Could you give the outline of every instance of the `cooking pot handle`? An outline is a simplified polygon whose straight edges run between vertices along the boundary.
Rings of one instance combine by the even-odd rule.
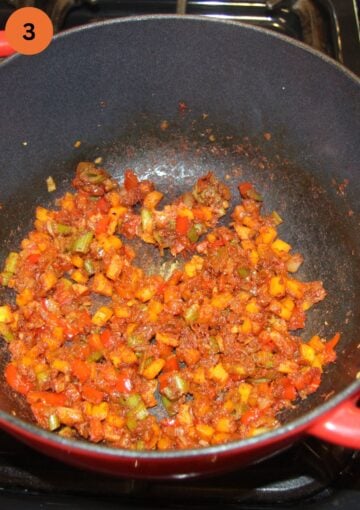
[[[15,53],[15,50],[10,46],[5,37],[5,31],[0,31],[0,58],[9,56]]]
[[[359,400],[359,394],[355,397],[346,401],[335,408],[333,412],[325,417],[325,419],[318,421],[307,430],[310,434],[318,437],[324,440],[347,447],[354,449],[360,449],[360,409],[357,404]]]

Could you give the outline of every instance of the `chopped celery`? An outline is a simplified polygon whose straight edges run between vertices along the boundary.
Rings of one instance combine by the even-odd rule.
[[[139,420],[142,420],[146,418],[149,414],[149,413],[144,403],[142,401],[136,408],[133,412],[135,417]]]
[[[55,414],[51,414],[48,419],[49,430],[52,431],[53,431],[60,427],[60,421],[57,415]]]
[[[100,351],[95,351],[90,354],[87,359],[90,362],[96,362],[103,358],[103,353]]]
[[[275,225],[280,225],[283,221],[280,215],[275,211],[273,211],[271,215],[275,223]]]
[[[1,284],[4,286],[8,286],[9,283],[11,278],[12,278],[14,273],[8,272],[5,272],[1,273]]]
[[[199,314],[199,305],[196,303],[195,303],[185,310],[184,316],[185,320],[187,323],[191,323],[195,322],[198,318]]]
[[[127,340],[127,345],[133,349],[141,348],[144,347],[145,341],[144,343],[144,339],[139,336],[135,335],[130,335]]]
[[[49,380],[50,376],[49,372],[43,371],[42,372],[38,372],[36,375],[36,379],[40,386],[41,385],[45,383]]]
[[[169,416],[175,415],[176,413],[175,409],[174,408],[174,403],[168,398],[164,395],[161,395],[161,397],[162,403]]]
[[[250,272],[250,270],[248,268],[244,267],[241,267],[237,268],[237,270],[238,275],[242,278],[245,278],[249,276]]]
[[[138,394],[132,394],[125,397],[121,398],[121,403],[122,403],[127,407],[131,409],[133,409],[137,407],[142,401],[141,396]]]
[[[178,374],[174,374],[173,378],[175,385],[181,394],[183,394],[187,393],[188,389],[188,383]]]
[[[86,172],[85,174],[86,178],[90,183],[94,184],[98,184],[102,182],[106,179],[106,176],[102,170],[93,168],[93,169]]]
[[[10,253],[7,258],[5,263],[4,272],[14,273],[16,270],[19,254],[15,252],[10,252]]]
[[[152,220],[152,215],[150,211],[147,209],[145,208],[141,210],[141,216],[142,228],[144,232],[151,232],[152,228],[153,221]]]
[[[145,445],[144,441],[140,440],[138,440],[136,444],[136,450],[143,450],[145,449]]]
[[[71,233],[72,232],[72,228],[71,226],[59,223],[56,223],[55,228],[56,228],[56,232],[60,234],[66,235]]]
[[[136,417],[132,415],[129,415],[126,420],[126,425],[131,432],[135,430],[137,426],[137,422],[138,424]]]
[[[199,239],[199,235],[194,225],[188,230],[187,236],[191,243],[195,243]]]
[[[254,188],[252,188],[247,191],[247,197],[256,201],[263,201],[263,198],[261,194],[257,192]]]
[[[72,251],[83,253],[87,253],[89,251],[91,243],[93,239],[93,233],[91,232],[86,232],[79,237],[75,240],[72,246]]]
[[[89,275],[92,275],[96,273],[95,268],[93,263],[90,259],[86,259],[84,262],[84,267],[86,271]]]
[[[209,342],[210,348],[212,352],[216,353],[220,352],[220,347],[218,342],[216,338],[217,337],[211,336],[209,338]]]
[[[0,323],[0,336],[4,338],[5,341],[9,343],[14,339],[14,335],[6,324],[2,323]]]

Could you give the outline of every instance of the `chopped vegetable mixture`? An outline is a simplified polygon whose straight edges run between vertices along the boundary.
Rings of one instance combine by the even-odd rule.
[[[200,178],[191,190],[160,210],[159,204],[163,196],[150,181],[140,181],[132,170],[127,170],[121,186],[102,169],[91,163],[83,162],[78,165],[73,184],[75,190],[58,199],[55,209],[37,207],[34,228],[22,242],[20,251],[8,254],[0,282],[16,291],[16,305],[0,305],[0,335],[7,342],[11,357],[4,374],[9,385],[26,399],[39,425],[64,437],[82,438],[116,447],[143,450],[181,449],[212,445],[255,436],[279,426],[278,413],[318,390],[324,366],[336,359],[334,348],[339,339],[339,333],[328,341],[315,335],[306,343],[293,333],[304,327],[306,310],[326,296],[321,282],[301,282],[294,275],[302,262],[301,254],[291,252],[291,246],[277,235],[277,226],[283,221],[276,212],[266,216],[261,214],[262,198],[250,183],[240,183],[241,203],[235,207],[228,227],[216,225],[229,206],[230,190],[210,173]],[[173,254],[185,253],[184,262],[165,277],[159,274],[149,275],[134,263],[135,252],[124,240],[137,237]]]

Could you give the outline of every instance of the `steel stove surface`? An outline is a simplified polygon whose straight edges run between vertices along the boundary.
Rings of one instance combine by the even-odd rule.
[[[164,482],[149,482],[120,479],[91,473],[67,466],[37,453],[0,431],[0,508],[5,509],[91,509],[99,508],[108,509],[159,508],[180,509],[184,508],[211,509],[221,505],[225,509],[268,509],[272,508],[314,510],[354,510],[360,508],[360,454],[312,439],[305,439],[284,452],[259,464],[224,475],[207,479]],[[253,23],[277,31],[304,42],[338,60],[360,75],[360,44],[356,0],[314,0],[216,1],[192,0],[187,3],[187,12]],[[56,31],[117,16],[126,16],[131,14],[172,13],[176,11],[176,0],[0,0],[0,29],[4,28],[7,18],[16,7],[33,5],[43,8],[52,18]]]

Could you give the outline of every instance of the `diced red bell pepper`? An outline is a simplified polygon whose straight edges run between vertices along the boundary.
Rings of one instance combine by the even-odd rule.
[[[83,361],[79,359],[75,359],[71,364],[71,369],[73,374],[82,382],[84,382],[90,377],[91,373],[90,367]]]
[[[95,231],[96,235],[100,235],[101,234],[106,233],[107,230],[109,225],[109,218],[110,217],[106,216],[102,218],[96,223]]]
[[[85,399],[90,402],[94,404],[98,404],[102,402],[104,398],[104,393],[101,391],[88,384],[84,384],[82,388],[82,394]]]
[[[138,178],[132,170],[129,169],[125,171],[125,173],[124,186],[127,192],[128,191],[133,190],[137,188],[139,184]]]
[[[40,253],[33,253],[29,255],[26,260],[30,263],[32,264],[36,264],[39,260],[41,255]]]
[[[117,381],[115,385],[115,386],[118,391],[122,393],[129,393],[131,392],[133,387],[131,379],[129,375],[126,371],[118,373],[118,377]]]
[[[16,391],[24,395],[28,393],[32,386],[31,382],[24,377],[19,371],[17,367],[13,363],[9,363],[5,370],[5,377],[8,384]]]
[[[176,232],[180,235],[186,235],[190,227],[190,221],[187,217],[177,216],[176,219]]]
[[[240,184],[239,184],[238,188],[239,188],[240,193],[243,198],[246,198],[248,193],[253,187],[251,183],[249,182],[244,182]]]
[[[170,372],[175,370],[179,370],[179,364],[176,355],[171,355],[165,360],[165,364],[163,368],[163,373]]]
[[[107,213],[109,210],[111,206],[105,197],[101,197],[96,203],[96,206],[99,211],[103,213]]]
[[[29,391],[27,397],[28,402],[31,404],[35,403],[39,401],[50,406],[65,406],[66,402],[66,397],[64,393],[56,393],[48,391]]]

